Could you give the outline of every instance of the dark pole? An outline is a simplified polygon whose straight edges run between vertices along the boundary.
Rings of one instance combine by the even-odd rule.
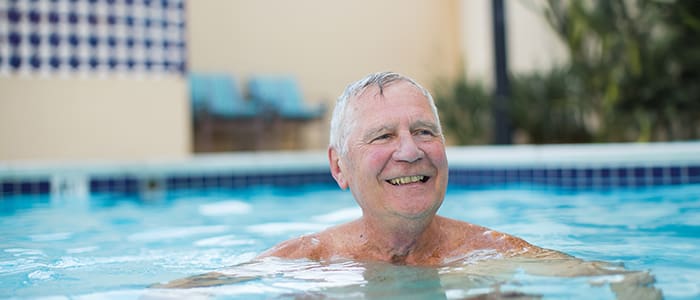
[[[494,54],[495,52],[495,77],[496,81],[495,88],[495,103],[493,104],[494,114],[494,122],[495,144],[512,144],[509,111],[508,107],[510,94],[507,61],[506,28],[505,11],[503,0],[493,0],[492,4],[493,20]]]

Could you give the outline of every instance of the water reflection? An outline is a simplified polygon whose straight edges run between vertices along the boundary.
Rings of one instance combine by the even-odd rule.
[[[575,259],[498,259],[474,262],[464,261],[440,268],[400,266],[384,263],[365,263],[350,261],[339,261],[327,263],[304,260],[287,260],[268,258],[237,265],[220,271],[190,277],[152,286],[161,289],[181,289],[189,297],[198,291],[207,295],[250,296],[251,291],[264,294],[265,299],[274,294],[282,298],[381,299],[541,299],[545,294],[567,298],[588,295],[602,295],[606,298],[629,299],[662,299],[660,291],[653,286],[654,278],[647,272],[627,271],[619,265]]]

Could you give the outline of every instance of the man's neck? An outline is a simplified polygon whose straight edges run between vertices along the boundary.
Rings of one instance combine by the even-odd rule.
[[[433,217],[428,220],[409,220],[392,224],[388,224],[385,222],[372,222],[371,218],[363,219],[363,238],[369,255],[377,259],[397,264],[401,264],[411,261],[431,256],[437,249],[440,242],[440,233],[439,226]]]

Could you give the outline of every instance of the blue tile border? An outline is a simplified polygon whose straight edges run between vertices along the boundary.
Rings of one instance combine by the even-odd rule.
[[[526,167],[516,168],[489,168],[485,167],[450,170],[450,185],[465,186],[488,186],[518,183],[556,186],[565,188],[594,189],[624,187],[638,187],[685,184],[700,184],[700,165],[696,166],[652,166],[640,167],[636,166],[608,167],[579,167],[543,168],[539,167],[531,168]]]
[[[234,189],[260,185],[285,187],[314,184],[335,184],[328,169],[327,153],[323,151],[282,152],[268,152],[232,153],[221,155],[202,155],[166,161],[139,161],[128,163],[74,163],[66,164],[22,163],[0,162],[0,198],[21,195],[87,196],[98,193],[138,194],[159,193],[172,190]],[[518,184],[557,187],[572,189],[597,189],[630,188],[667,185],[700,184],[700,140],[691,142],[571,145],[528,145],[451,147],[446,150],[450,167],[450,187],[476,187]]]
[[[648,166],[644,167],[634,166],[612,167],[518,167],[508,168],[470,167],[455,168],[450,171],[449,186],[466,187],[478,187],[514,184],[530,184],[572,189],[603,189],[691,184],[700,184],[700,165],[692,166]],[[141,175],[137,174],[104,174],[93,176],[87,179],[87,189],[89,193],[132,194],[138,195],[151,191],[163,191],[209,189],[235,189],[263,185],[283,187],[317,184],[335,184],[330,171],[314,171],[274,172],[253,174],[223,173],[160,174]],[[0,179],[0,198],[18,195],[50,195],[52,190],[52,182],[50,178],[31,179]]]
[[[32,179],[28,180],[4,180],[0,181],[0,198],[5,196],[20,195],[43,195],[50,194],[51,190],[51,184],[50,180],[44,179]]]
[[[259,174],[215,173],[211,174],[203,173],[198,174],[162,175],[139,176],[135,175],[111,175],[95,177],[89,180],[89,188],[91,193],[117,193],[136,194],[146,192],[150,190],[184,190],[207,189],[232,189],[263,185],[286,187],[313,184],[330,184],[334,182],[329,172],[311,172],[294,172]]]

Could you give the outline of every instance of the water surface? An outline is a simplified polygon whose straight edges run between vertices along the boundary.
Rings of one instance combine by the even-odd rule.
[[[532,271],[535,263],[472,258],[443,268],[421,268],[346,261],[324,262],[267,260],[260,262],[249,262],[260,252],[283,240],[357,218],[361,214],[349,192],[343,192],[332,186],[308,186],[295,188],[258,187],[240,190],[170,192],[162,199],[145,201],[134,196],[95,195],[88,199],[37,197],[3,198],[0,205],[0,298],[36,298],[49,297],[127,299],[155,297],[188,297],[245,299],[296,298],[393,298],[450,299],[477,298],[485,294],[552,299],[613,299],[621,297],[615,286],[624,279],[618,275],[564,276],[542,275]],[[656,280],[654,284],[640,283],[642,296],[654,296],[654,291],[662,293],[665,299],[699,299],[700,292],[700,185],[600,191],[568,191],[526,185],[476,189],[451,188],[439,214],[483,225],[521,237],[538,246],[558,250],[588,261],[599,261],[651,276]],[[225,274],[222,284],[190,289],[153,289],[152,285],[204,274]]]

